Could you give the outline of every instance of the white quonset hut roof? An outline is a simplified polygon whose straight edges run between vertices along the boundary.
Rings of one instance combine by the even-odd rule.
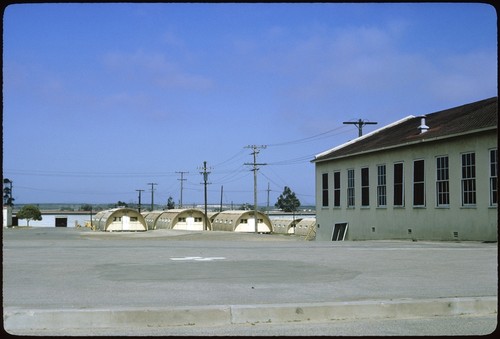
[[[135,209],[127,208],[116,208],[107,210],[101,211],[94,215],[92,222],[96,229],[104,231],[147,231],[147,226],[143,216]]]
[[[209,220],[202,210],[196,209],[170,209],[168,210],[145,212],[143,213],[149,229],[175,229],[198,230],[204,230],[205,219],[207,222],[207,229],[210,230],[211,226]]]
[[[211,218],[212,226],[212,230],[217,231],[251,232],[255,232],[255,223],[254,219],[255,211],[249,210],[227,210],[214,214]],[[258,227],[257,231],[260,233],[269,233],[273,231],[272,223],[268,217],[263,212],[257,212],[258,222]]]
[[[271,220],[273,225],[273,232],[282,234],[293,233],[293,226],[297,224],[302,218],[277,218]]]

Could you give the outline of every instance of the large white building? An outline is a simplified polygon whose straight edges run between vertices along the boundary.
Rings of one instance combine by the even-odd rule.
[[[421,116],[409,116],[382,128],[319,154],[314,158],[316,185],[317,240],[357,240],[380,239],[444,240],[497,241],[498,159],[497,143],[498,101],[496,97]]]

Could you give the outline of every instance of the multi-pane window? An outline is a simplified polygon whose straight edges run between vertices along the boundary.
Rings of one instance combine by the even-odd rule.
[[[329,201],[328,182],[328,173],[323,173],[322,176],[322,206],[325,207],[329,206]]]
[[[348,170],[347,171],[348,178],[347,193],[347,206],[350,207],[354,207],[355,205],[355,191],[354,187],[355,183],[354,173],[354,169],[350,169]]]
[[[493,149],[495,150],[490,150],[490,205],[493,206],[497,206],[498,192],[498,183],[497,179],[498,173],[498,153],[497,149]]]
[[[441,156],[436,158],[436,184],[437,206],[449,206],[450,201],[449,184],[449,161],[448,156]]]
[[[341,188],[340,183],[340,173],[341,172],[337,171],[333,173],[333,189],[334,193],[333,198],[334,199],[333,204],[334,207],[339,207],[340,205]]]
[[[378,207],[385,207],[387,204],[386,180],[386,165],[378,165],[377,168],[377,203]]]
[[[462,206],[470,206],[476,204],[476,184],[475,177],[476,179],[475,156],[474,152],[462,154]]]
[[[404,182],[403,167],[403,163],[395,163],[394,166],[394,206],[400,207],[404,206],[404,187],[403,180]]]
[[[362,168],[361,171],[361,205],[364,206],[369,206],[369,168]]]
[[[413,184],[413,206],[425,206],[425,180],[424,165],[425,163],[423,159],[414,161]]]

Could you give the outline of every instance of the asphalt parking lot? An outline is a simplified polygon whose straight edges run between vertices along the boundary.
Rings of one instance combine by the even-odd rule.
[[[433,315],[451,316],[467,314],[492,316],[497,314],[497,243],[380,241],[336,242],[305,241],[301,236],[158,230],[139,233],[116,233],[94,232],[84,228],[3,228],[3,291],[4,325],[7,330],[68,327],[79,329],[116,326],[121,321],[123,326],[215,325],[272,322],[322,321],[338,319],[415,317]]]

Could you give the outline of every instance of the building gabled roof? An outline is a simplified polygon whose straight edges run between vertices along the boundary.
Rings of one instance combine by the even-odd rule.
[[[418,128],[421,124],[421,118],[424,116],[409,116],[365,135],[316,155],[312,162],[318,162],[366,153],[374,152],[386,149],[401,147],[422,142],[430,141],[454,137],[479,132],[486,130],[496,130],[498,122],[498,97],[494,97],[487,99],[453,108],[448,109],[425,115],[425,124],[430,128],[422,134]]]

